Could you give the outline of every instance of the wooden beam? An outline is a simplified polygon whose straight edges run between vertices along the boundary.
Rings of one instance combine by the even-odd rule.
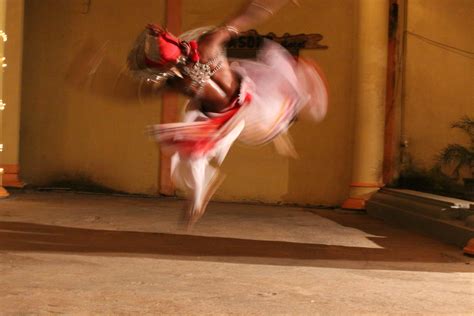
[[[170,155],[160,150],[160,163],[158,180],[159,182],[159,193],[168,196],[175,196],[175,189],[170,176],[171,162]],[[182,11],[182,5],[181,0],[166,0],[166,29],[175,35],[179,35],[181,33]],[[176,122],[178,119],[179,96],[169,91],[163,91],[162,98],[162,102],[161,123],[165,123]]]
[[[386,93],[385,116],[384,146],[383,167],[383,184],[390,184],[397,176],[400,139],[400,101],[401,75],[400,71],[402,63],[400,56],[402,45],[404,14],[404,0],[390,0],[389,31],[389,37],[387,57],[387,78]]]

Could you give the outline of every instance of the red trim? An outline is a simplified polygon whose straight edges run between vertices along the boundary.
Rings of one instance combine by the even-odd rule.
[[[0,167],[3,168],[4,172],[4,174],[18,174],[19,172],[19,165],[17,164],[4,164]]]
[[[4,164],[0,166],[4,169],[4,173],[2,177],[2,182],[4,187],[15,187],[20,188],[24,187],[25,184],[19,179],[19,173],[20,169],[18,164]]]
[[[463,249],[464,253],[469,255],[474,256],[474,238],[471,238]]]
[[[219,139],[214,136],[223,126],[226,123],[238,112],[240,106],[237,106],[218,117],[211,118],[208,120],[191,124],[180,125],[170,124],[160,124],[157,130],[157,134],[163,147],[173,148],[181,154],[187,156],[201,156],[205,154],[210,150],[213,149],[216,143]],[[178,138],[182,140],[177,140]]]
[[[364,210],[365,208],[366,200],[368,199],[356,197],[351,197],[344,202],[341,207],[342,209],[355,210]]]

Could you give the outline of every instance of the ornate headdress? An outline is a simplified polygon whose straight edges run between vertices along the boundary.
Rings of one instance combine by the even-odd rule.
[[[144,79],[149,82],[160,83],[173,76],[181,76],[177,66],[186,64],[189,60],[194,63],[199,62],[199,55],[197,49],[197,44],[195,40],[188,42],[179,39],[167,31],[158,26],[153,24],[149,24],[136,40],[134,46],[130,52],[127,59],[128,66],[131,72],[140,79]]]

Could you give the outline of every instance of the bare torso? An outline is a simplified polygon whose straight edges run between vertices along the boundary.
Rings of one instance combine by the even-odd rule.
[[[220,67],[202,87],[197,87],[192,85],[192,79],[184,74],[184,78],[175,77],[169,81],[170,86],[183,94],[193,98],[199,98],[201,105],[201,110],[205,112],[214,112],[218,113],[224,111],[236,97],[238,95],[240,83],[240,76],[231,70],[227,59],[223,55],[220,59],[222,63]],[[213,33],[204,36],[199,39],[199,48],[206,49],[206,53],[208,50],[208,42],[212,42],[213,47],[212,56],[216,56],[222,54],[224,41],[214,39],[220,35]],[[200,62],[205,63],[209,61],[205,53]]]

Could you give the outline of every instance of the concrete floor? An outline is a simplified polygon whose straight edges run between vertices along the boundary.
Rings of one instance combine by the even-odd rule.
[[[175,200],[49,192],[15,192],[10,198],[0,201],[0,314],[47,314],[51,313],[108,314],[233,315],[352,315],[357,314],[474,315],[474,260],[462,255],[461,250],[428,238],[390,226],[363,214],[340,211],[237,204],[211,203],[207,213],[192,232],[184,232],[177,227],[182,201]]]

